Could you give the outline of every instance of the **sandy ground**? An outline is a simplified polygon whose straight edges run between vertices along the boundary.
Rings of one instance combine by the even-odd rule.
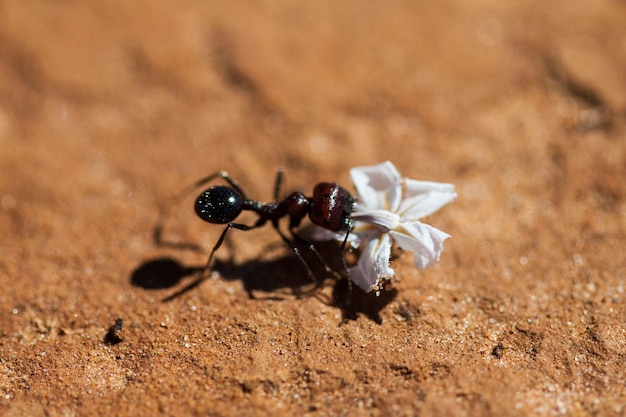
[[[2,0],[0,8],[0,415],[141,415],[279,416],[618,415],[626,414],[626,260],[626,3],[618,1],[405,1],[375,2],[323,1],[225,2],[151,0],[94,2]],[[200,221],[192,212],[193,195],[174,204],[172,196],[195,179],[226,168],[252,198],[271,200],[275,169],[285,168],[285,189],[309,193],[319,181],[335,181],[352,190],[349,168],[391,160],[409,178],[455,183],[460,198],[425,221],[452,235],[436,268],[416,272],[410,254],[403,253],[393,262],[400,281],[379,297],[346,292],[345,281],[326,280],[321,291],[304,296],[310,286],[302,268],[270,227],[248,232],[235,231],[218,253],[213,278],[168,302],[161,301],[193,280],[193,269],[202,265],[223,228]],[[162,206],[171,207],[160,247],[152,237]]]

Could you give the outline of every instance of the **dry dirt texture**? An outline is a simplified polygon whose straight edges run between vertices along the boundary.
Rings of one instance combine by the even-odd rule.
[[[622,1],[338,1],[72,1],[0,0],[0,416],[143,415],[275,416],[620,415],[626,414],[626,261],[626,4]],[[391,159],[407,177],[455,183],[459,199],[425,221],[452,235],[436,268],[416,272],[410,254],[401,254],[394,263],[400,281],[378,298],[354,292],[351,306],[345,307],[345,281],[330,281],[314,296],[296,296],[310,287],[302,268],[270,227],[248,232],[234,231],[217,255],[216,273],[210,280],[167,303],[161,301],[191,281],[194,268],[202,265],[223,228],[200,221],[192,212],[193,195],[173,206],[164,231],[165,246],[152,239],[160,208],[188,183],[219,169],[228,169],[254,199],[270,200],[276,167],[286,168],[285,192],[298,189],[310,194],[315,182],[336,181],[351,189],[349,168]],[[118,318],[124,319],[122,330],[112,328]]]

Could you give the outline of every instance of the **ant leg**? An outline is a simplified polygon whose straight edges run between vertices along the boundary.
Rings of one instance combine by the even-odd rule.
[[[181,191],[174,195],[173,199],[178,200],[196,189],[209,182],[219,177],[225,180],[231,186],[240,194],[246,199],[247,199],[245,194],[237,182],[231,177],[227,171],[222,170],[202,178],[194,182],[181,190]]]
[[[262,225],[264,223],[258,223],[251,226],[235,223],[229,223],[224,230],[221,235],[211,252],[204,270],[203,275],[205,271],[209,270],[211,265],[214,254],[221,246],[229,230],[233,228],[246,231],[256,228]]]
[[[343,252],[345,249],[348,239],[349,235],[353,228],[354,227],[350,227],[347,231],[341,246],[341,251]]]
[[[318,280],[313,273],[310,267],[300,252],[299,248],[286,236],[284,234],[276,224],[272,225],[285,243],[292,249],[294,253],[305,269],[307,274],[311,281],[319,285],[319,281]]]
[[[218,177],[228,176],[227,172],[223,170],[217,172],[202,178],[190,184],[174,195],[174,199],[178,200],[196,189],[201,186],[213,180]]]
[[[227,171],[219,171],[218,176],[225,180],[227,182],[242,196],[244,200],[248,200],[248,199],[245,193],[239,185],[237,181],[230,177]]]
[[[324,268],[327,274],[334,276],[336,279],[340,279],[343,277],[339,274],[328,265],[320,254],[316,247],[310,242],[295,232],[293,228],[290,228],[290,232],[294,239],[303,244],[307,246],[310,252],[312,252],[319,262]],[[343,262],[345,266],[345,258]],[[343,250],[342,252],[342,259],[343,257]]]
[[[344,276],[348,276],[349,275],[348,270],[348,268],[344,254],[346,245],[347,244],[349,235],[353,228],[353,226],[351,226],[347,231],[343,241],[341,245],[342,262],[344,270]]]
[[[196,279],[180,290],[162,300],[164,302],[170,301],[193,289],[202,283],[206,277],[206,273],[210,268],[214,254],[221,246],[229,230],[234,228],[235,229],[247,231],[261,226],[264,222],[260,222],[251,226],[235,223],[229,223],[223,231],[220,237],[211,252],[205,267],[200,271],[199,275]]]
[[[282,186],[283,176],[283,170],[284,169],[280,168],[277,170],[274,188],[274,200],[277,201],[279,200],[280,191]]]
[[[158,247],[178,249],[187,250],[191,250],[197,252],[202,252],[202,247],[193,243],[168,241],[163,236],[166,222],[170,215],[170,211],[162,207],[159,211],[159,217],[155,226],[153,230],[153,239],[154,245]]]

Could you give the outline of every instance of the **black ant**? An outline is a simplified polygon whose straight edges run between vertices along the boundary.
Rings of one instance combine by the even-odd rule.
[[[325,269],[327,273],[334,273],[321,256],[314,245],[298,234],[295,230],[307,215],[312,223],[334,232],[346,231],[346,235],[341,246],[341,253],[343,254],[349,234],[355,226],[350,216],[357,206],[355,200],[348,191],[335,183],[318,183],[314,188],[312,197],[306,197],[302,192],[295,192],[278,202],[282,181],[282,170],[278,170],[274,186],[274,202],[265,203],[249,199],[236,181],[225,171],[220,171],[197,181],[182,192],[197,188],[219,177],[227,182],[228,186],[213,186],[200,193],[195,202],[195,212],[204,221],[215,224],[227,224],[213,248],[200,277],[177,293],[168,297],[163,301],[168,301],[176,297],[200,284],[204,278],[205,272],[210,269],[215,252],[220,248],[229,230],[234,229],[247,231],[258,228],[270,222],[282,239],[293,251],[303,266],[312,281],[317,282],[313,273],[294,241],[306,245],[311,252]],[[258,217],[257,221],[251,225],[236,223],[236,219],[245,210],[254,212]],[[279,221],[285,217],[289,218],[288,228],[293,240],[289,239],[279,227]],[[155,241],[161,242],[162,224],[155,230]],[[342,258],[346,272],[345,258]]]

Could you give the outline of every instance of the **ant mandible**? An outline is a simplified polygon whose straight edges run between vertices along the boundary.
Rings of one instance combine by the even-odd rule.
[[[227,224],[213,248],[199,278],[172,296],[167,297],[164,301],[170,300],[198,285],[203,280],[206,271],[210,270],[214,254],[221,246],[229,230],[234,229],[246,231],[258,228],[270,222],[281,238],[293,251],[303,266],[312,281],[317,281],[310,267],[302,255],[294,240],[307,246],[327,272],[333,273],[332,269],[325,262],[313,244],[298,234],[295,230],[307,215],[313,224],[335,232],[345,231],[346,235],[341,246],[341,253],[343,254],[349,234],[354,226],[350,215],[356,208],[355,200],[348,191],[335,183],[318,183],[314,188],[312,197],[307,197],[301,192],[293,192],[283,200],[278,201],[283,177],[282,169],[277,171],[274,187],[274,202],[266,203],[249,199],[236,181],[227,172],[223,170],[198,180],[185,190],[195,189],[217,178],[221,178],[227,182],[227,186],[212,186],[201,193],[195,201],[195,212],[204,221],[215,224]],[[251,225],[236,223],[236,219],[245,210],[253,212],[258,216],[257,221]],[[279,227],[279,221],[286,217],[290,219],[288,229],[293,239],[289,239]],[[345,260],[342,256],[345,270]]]

